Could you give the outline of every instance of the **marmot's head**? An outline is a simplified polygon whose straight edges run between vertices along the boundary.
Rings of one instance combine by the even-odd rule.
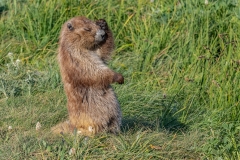
[[[105,41],[107,36],[105,31],[102,29],[100,25],[99,25],[95,22],[88,19],[84,17],[74,17],[66,22],[62,27],[62,29],[60,37],[60,43],[66,43],[70,45],[68,47],[74,46],[72,47],[76,48],[93,49],[101,43]]]

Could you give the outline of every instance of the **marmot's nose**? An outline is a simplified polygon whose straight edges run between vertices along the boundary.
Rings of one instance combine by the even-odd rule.
[[[100,31],[99,29],[96,33],[96,36],[95,37],[96,41],[100,41],[99,42],[104,40],[106,36],[106,35],[105,31],[100,29]]]
[[[105,34],[101,35],[102,37],[102,39],[105,39]]]
[[[97,34],[101,35],[102,38],[106,37],[105,36],[105,31],[103,30],[98,30]]]

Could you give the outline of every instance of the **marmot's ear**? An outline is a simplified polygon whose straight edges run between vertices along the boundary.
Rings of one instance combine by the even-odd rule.
[[[67,23],[67,26],[70,31],[72,31],[74,28],[71,23]]]

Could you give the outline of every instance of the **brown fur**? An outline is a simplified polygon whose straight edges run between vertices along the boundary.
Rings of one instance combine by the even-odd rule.
[[[105,63],[108,59],[114,47],[114,43],[112,33],[108,27],[106,21],[101,19],[95,22],[83,17],[74,17],[64,24],[61,31],[58,52],[58,57],[60,69],[65,91],[67,96],[67,105],[69,117],[69,122],[63,122],[52,128],[53,132],[58,133],[72,133],[74,129],[85,135],[90,135],[104,131],[108,131],[114,133],[119,132],[121,123],[121,113],[119,104],[114,92],[110,84],[116,82],[120,84],[124,83],[124,79],[122,75],[113,71],[107,67]]]

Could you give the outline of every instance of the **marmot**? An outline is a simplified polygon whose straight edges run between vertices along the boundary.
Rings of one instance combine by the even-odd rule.
[[[76,129],[77,133],[80,133],[84,135],[92,135],[103,131],[115,133],[120,132],[121,116],[120,106],[116,96],[110,84],[116,82],[120,84],[124,84],[124,79],[122,75],[113,71],[107,67],[106,62],[109,58],[111,53],[114,48],[114,42],[112,33],[105,20],[102,19],[95,21],[90,20],[84,17],[74,17],[63,24],[60,35],[58,53],[58,59],[64,88],[67,98],[67,106],[69,117],[69,121],[63,122],[52,128],[52,131],[56,133],[71,133]]]

